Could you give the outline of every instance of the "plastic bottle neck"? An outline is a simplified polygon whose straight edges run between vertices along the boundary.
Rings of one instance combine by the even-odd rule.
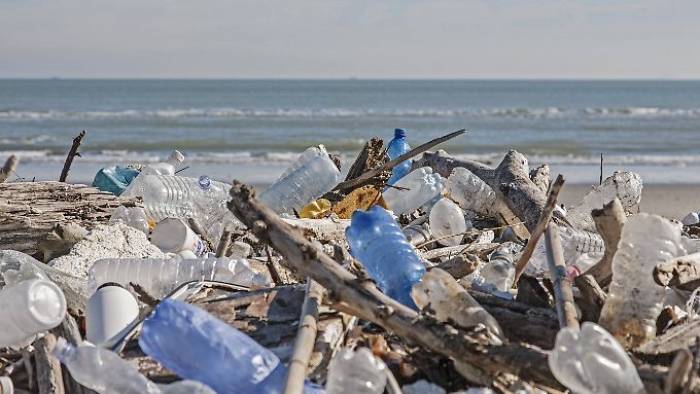
[[[406,137],[406,133],[404,129],[400,129],[396,128],[394,132],[394,139],[405,139]]]
[[[53,356],[59,359],[64,364],[68,362],[74,358],[77,351],[76,347],[69,343],[62,337],[57,339],[56,343],[52,351]]]

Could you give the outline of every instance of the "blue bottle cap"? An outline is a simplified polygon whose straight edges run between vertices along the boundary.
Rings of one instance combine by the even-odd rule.
[[[397,128],[393,131],[395,132],[394,137],[397,138],[405,138],[406,134],[406,133],[405,129],[399,128]]]
[[[199,177],[198,181],[200,188],[202,188],[204,190],[209,190],[211,186],[211,181],[209,177],[205,175],[203,175]]]

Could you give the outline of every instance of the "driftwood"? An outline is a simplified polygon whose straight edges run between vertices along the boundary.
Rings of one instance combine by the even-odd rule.
[[[593,210],[591,214],[597,229],[603,239],[605,247],[604,255],[599,262],[585,272],[585,274],[593,276],[599,285],[605,287],[611,282],[612,276],[612,260],[617,250],[621,235],[622,228],[627,220],[622,206],[617,196],[613,201],[604,205],[602,209]]]
[[[580,300],[579,305],[583,315],[583,319],[587,321],[597,322],[599,319],[601,311],[607,297],[607,295],[600,287],[592,275],[580,275],[573,279],[582,296]]]
[[[683,290],[693,291],[700,286],[700,253],[697,253],[689,255],[675,258],[659,264],[654,268],[653,275],[655,282],[662,286],[671,286]]]
[[[11,155],[6,161],[4,165],[0,170],[0,183],[5,182],[11,174],[15,172],[18,165],[19,160],[16,155]]]
[[[550,223],[545,233],[545,243],[547,251],[547,257],[550,275],[553,283],[555,303],[560,327],[579,328],[573,296],[571,282],[567,277],[566,268],[559,236],[557,225]]]
[[[41,339],[35,342],[35,351],[34,356],[37,372],[37,385],[40,393],[45,394],[61,394],[65,393],[61,365],[58,359],[50,355],[50,351],[54,348],[56,342],[56,338],[53,334],[49,333]]]
[[[69,151],[62,170],[61,174],[59,178],[59,182],[65,182],[67,178],[69,171],[73,161],[76,156],[80,157],[81,156],[78,150],[82,142],[82,140],[85,136],[86,132],[84,130],[78,134],[74,139],[72,145]]]
[[[217,246],[216,255],[218,257],[226,257],[229,247],[231,243],[231,237],[232,235],[230,230],[226,229],[222,233],[221,237]]]
[[[551,180],[550,179],[550,169],[547,164],[543,164],[535,169],[531,170],[529,176],[533,183],[542,191],[546,193],[549,189]]]
[[[113,210],[120,205],[133,206],[141,205],[136,199],[116,196],[84,185],[73,185],[57,182],[23,182],[21,183],[4,183],[0,185],[0,248],[20,251],[41,259],[43,258],[38,246],[53,232],[56,225],[72,223],[90,229],[96,225],[108,222]]]
[[[439,268],[445,271],[457,279],[459,279],[470,274],[476,270],[482,261],[475,255],[468,253],[464,253],[437,264],[434,268]]]
[[[386,162],[386,156],[384,152],[383,140],[377,137],[372,137],[365,145],[354,162],[351,166],[346,177],[346,181],[354,179],[368,171],[378,167]]]
[[[466,253],[471,253],[483,259],[489,254],[500,246],[499,244],[491,243],[475,243],[477,244],[451,246],[425,251],[419,251],[419,255],[426,260],[432,260],[444,257],[452,257]]]
[[[313,351],[317,333],[318,310],[322,297],[323,288],[313,280],[308,279],[307,284],[306,294],[302,308],[297,335],[294,346],[294,352],[288,366],[288,370],[284,394],[302,394],[304,390],[304,382],[310,358]]]

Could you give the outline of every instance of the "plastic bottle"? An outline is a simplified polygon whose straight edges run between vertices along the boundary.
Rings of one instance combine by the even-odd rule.
[[[397,127],[394,131],[394,138],[389,143],[387,147],[387,154],[390,160],[392,160],[412,150],[406,140],[406,130]],[[386,183],[390,185],[393,185],[410,172],[412,165],[411,160],[406,160],[395,166],[392,170],[392,174],[390,178]]]
[[[599,324],[605,328],[627,348],[635,347],[655,337],[657,317],[661,311],[665,297],[664,287],[657,285],[653,278],[653,271],[656,265],[678,256],[684,255],[685,251],[681,245],[681,225],[656,215],[642,213],[630,217],[624,225],[617,251],[612,262],[613,278],[606,301],[602,309]]]
[[[639,394],[645,393],[644,387],[633,363],[622,346],[605,329],[591,322],[583,322],[580,331],[566,327],[562,328],[557,335],[555,345],[548,358],[548,362],[550,369],[559,382],[577,394],[616,394],[620,393]]]
[[[172,299],[164,299],[156,308],[153,314],[145,320],[139,342],[141,349],[148,355],[181,377],[202,382],[214,389],[218,393],[281,393],[284,387],[287,370],[276,355],[233,327],[214,317],[200,308]],[[305,392],[312,392],[313,385],[307,382]]]
[[[595,224],[591,216],[592,209],[602,209],[604,204],[608,203],[616,197],[618,197],[625,212],[632,213],[637,213],[642,194],[642,179],[638,174],[630,172],[615,172],[612,176],[608,177],[600,186],[596,186],[588,193],[584,196],[582,201],[579,205],[569,209],[566,216],[568,220],[579,228],[592,232],[596,231]]]
[[[391,214],[380,206],[373,206],[369,211],[355,211],[351,218],[351,224],[346,230],[346,237],[350,246],[351,254],[361,262],[369,274],[377,283],[380,289],[391,297],[405,305],[415,308],[410,292],[414,284],[418,282],[425,272],[424,264],[408,241]]]
[[[139,171],[133,168],[116,166],[102,168],[97,172],[91,185],[102,191],[110,192],[118,196],[122,194],[131,182],[139,175]]]
[[[37,335],[56,327],[63,321],[66,313],[66,300],[60,288],[52,282],[44,279],[29,279],[4,287],[0,292],[0,311],[4,311],[0,320],[0,347],[17,346],[26,346],[36,339]]]
[[[260,194],[259,199],[277,213],[290,213],[301,210],[304,206],[320,197],[325,193],[331,190],[340,180],[340,171],[327,153],[322,144],[317,147],[308,148],[295,163],[286,170],[280,178],[267,189]]]
[[[144,209],[140,207],[132,207],[118,206],[113,212],[109,222],[110,224],[123,223],[138,230],[143,232],[148,235],[150,228]]]
[[[440,195],[444,187],[444,181],[440,175],[433,172],[432,168],[428,167],[422,167],[410,173],[397,182],[394,186],[396,187],[389,188],[383,192],[383,197],[388,207],[397,215],[413,212],[424,204]]]
[[[150,238],[151,242],[159,248],[165,253],[177,253],[186,250],[190,250],[197,256],[201,256],[206,252],[206,248],[199,236],[193,232],[188,225],[184,223],[182,219],[172,218],[166,218],[157,224],[152,233]]]
[[[429,216],[429,221],[431,233],[436,242],[444,246],[455,246],[460,244],[464,237],[464,232],[468,229],[463,210],[448,198],[442,198],[431,208]],[[449,237],[451,235],[455,236]]]
[[[360,348],[354,351],[348,348],[343,348],[330,361],[326,386],[326,394],[383,394],[387,379],[386,366],[383,361],[374,356],[370,350],[366,348]]]
[[[106,283],[97,289],[88,302],[86,314],[86,339],[94,345],[101,345],[107,342],[112,338],[123,330],[139,316],[139,307],[136,298],[127,290],[118,284],[110,283]]]
[[[569,227],[559,226],[559,234],[569,277],[572,278],[586,271],[602,258],[604,251],[604,242],[601,236],[595,232],[590,232],[585,230],[573,229]],[[530,275],[539,276],[548,273],[548,269],[544,237],[540,237],[525,272]]]
[[[507,242],[502,244],[493,252],[489,256],[489,261],[480,269],[479,273],[485,283],[492,285],[496,290],[507,293],[513,284],[515,276],[515,259],[522,250],[522,246],[512,242]]]
[[[695,212],[690,212],[681,220],[682,224],[686,225],[687,226],[695,225],[699,223],[700,223],[700,217],[699,213]]]
[[[150,164],[146,166],[142,169],[141,174],[146,175],[175,175],[176,170],[179,165],[183,162],[184,156],[178,150],[174,150],[166,161],[157,163]]]
[[[456,167],[452,172],[448,178],[446,184],[446,196],[457,203],[463,209],[473,211],[484,216],[488,216],[491,212],[496,201],[496,195],[492,188],[482,180],[467,169],[462,167]]]
[[[157,394],[161,393],[168,394],[215,394],[213,390],[201,383],[190,381],[182,381],[164,385],[157,385],[141,374],[136,366],[122,359],[115,353],[104,348],[86,345],[76,346],[70,344],[63,338],[58,338],[52,354],[62,362],[68,369],[72,377],[80,384],[101,394]]]
[[[215,258],[181,259],[176,257],[171,259],[102,259],[95,262],[89,272],[88,286],[92,294],[102,284],[113,282],[126,287],[132,282],[137,283],[152,295],[156,297],[164,297],[180,285],[187,282],[198,280],[209,280],[237,284],[245,286],[266,286],[270,284],[264,276],[253,271],[246,260],[242,259]]]
[[[428,242],[431,238],[430,230],[427,225],[427,222],[422,224],[410,224],[403,228],[402,231],[411,245],[416,246]]]
[[[414,286],[411,294],[417,306],[422,309],[428,308],[434,314],[436,319],[441,322],[451,321],[459,326],[467,328],[483,324],[494,336],[500,340],[504,338],[502,329],[498,323],[450,274],[439,268],[433,268],[424,275],[419,283]]]

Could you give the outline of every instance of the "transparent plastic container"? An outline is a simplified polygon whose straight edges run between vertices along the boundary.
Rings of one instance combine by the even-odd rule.
[[[479,272],[484,282],[492,285],[499,291],[507,293],[512,286],[515,278],[515,261],[522,249],[521,245],[511,242],[505,242],[490,254],[488,263],[484,264]]]
[[[394,132],[394,138],[389,143],[387,147],[387,155],[391,161],[392,160],[410,151],[412,149],[406,140],[406,133],[404,129],[398,128]],[[400,163],[393,168],[391,177],[387,182],[388,185],[393,185],[410,172],[412,165],[411,160],[407,160]]]
[[[459,206],[447,198],[441,198],[431,209],[429,215],[429,223],[432,236],[438,244],[445,246],[455,246],[460,244],[464,237],[464,233],[467,229],[467,223],[465,219],[464,213]]]
[[[422,167],[410,173],[397,182],[393,187],[389,188],[383,192],[383,197],[387,205],[396,215],[407,214],[413,212],[424,204],[440,196],[444,186],[444,181],[440,175],[436,173],[429,167]]]
[[[559,235],[561,243],[568,274],[571,278],[577,276],[586,271],[600,260],[604,253],[604,242],[601,236],[595,232],[590,232],[585,230],[573,229],[569,227],[559,226]],[[544,237],[540,237],[525,272],[530,275],[537,276],[545,275],[549,272],[547,261]]]
[[[486,216],[491,214],[496,201],[496,197],[495,193],[491,187],[478,177],[465,168],[461,167],[456,167],[452,172],[448,178],[446,184],[446,196],[457,203],[463,209],[473,211],[481,215]]]
[[[138,230],[143,232],[148,235],[150,230],[149,226],[148,219],[143,208],[139,207],[132,207],[118,206],[113,212],[109,222],[110,224],[123,223]]]
[[[242,285],[263,287],[270,284],[265,276],[254,272],[245,259],[211,258],[187,259],[173,258],[171,259],[104,259],[96,261],[89,271],[88,285],[91,294],[102,284],[112,282],[128,288],[130,281],[138,284],[155,297],[163,297],[182,284],[188,282],[198,280],[210,280]]]
[[[380,289],[391,297],[405,305],[415,308],[410,292],[414,284],[418,282],[425,272],[424,264],[404,235],[391,213],[378,206],[373,206],[369,211],[355,211],[352,215],[351,224],[346,230],[346,237],[350,246],[350,253],[361,262],[369,274],[377,283]]]
[[[142,169],[141,174],[146,175],[175,175],[176,170],[179,165],[184,161],[184,157],[180,151],[174,150],[166,161],[147,165]]]
[[[3,311],[0,321],[0,347],[17,346],[26,346],[36,339],[37,335],[45,332],[59,325],[64,319],[66,312],[66,300],[60,288],[52,282],[44,279],[29,279],[7,286],[0,290],[0,310]]]
[[[370,350],[366,348],[360,348],[354,351],[348,348],[344,348],[337,353],[330,362],[326,386],[326,394],[383,394],[387,379],[386,366],[383,361],[374,356]]]

